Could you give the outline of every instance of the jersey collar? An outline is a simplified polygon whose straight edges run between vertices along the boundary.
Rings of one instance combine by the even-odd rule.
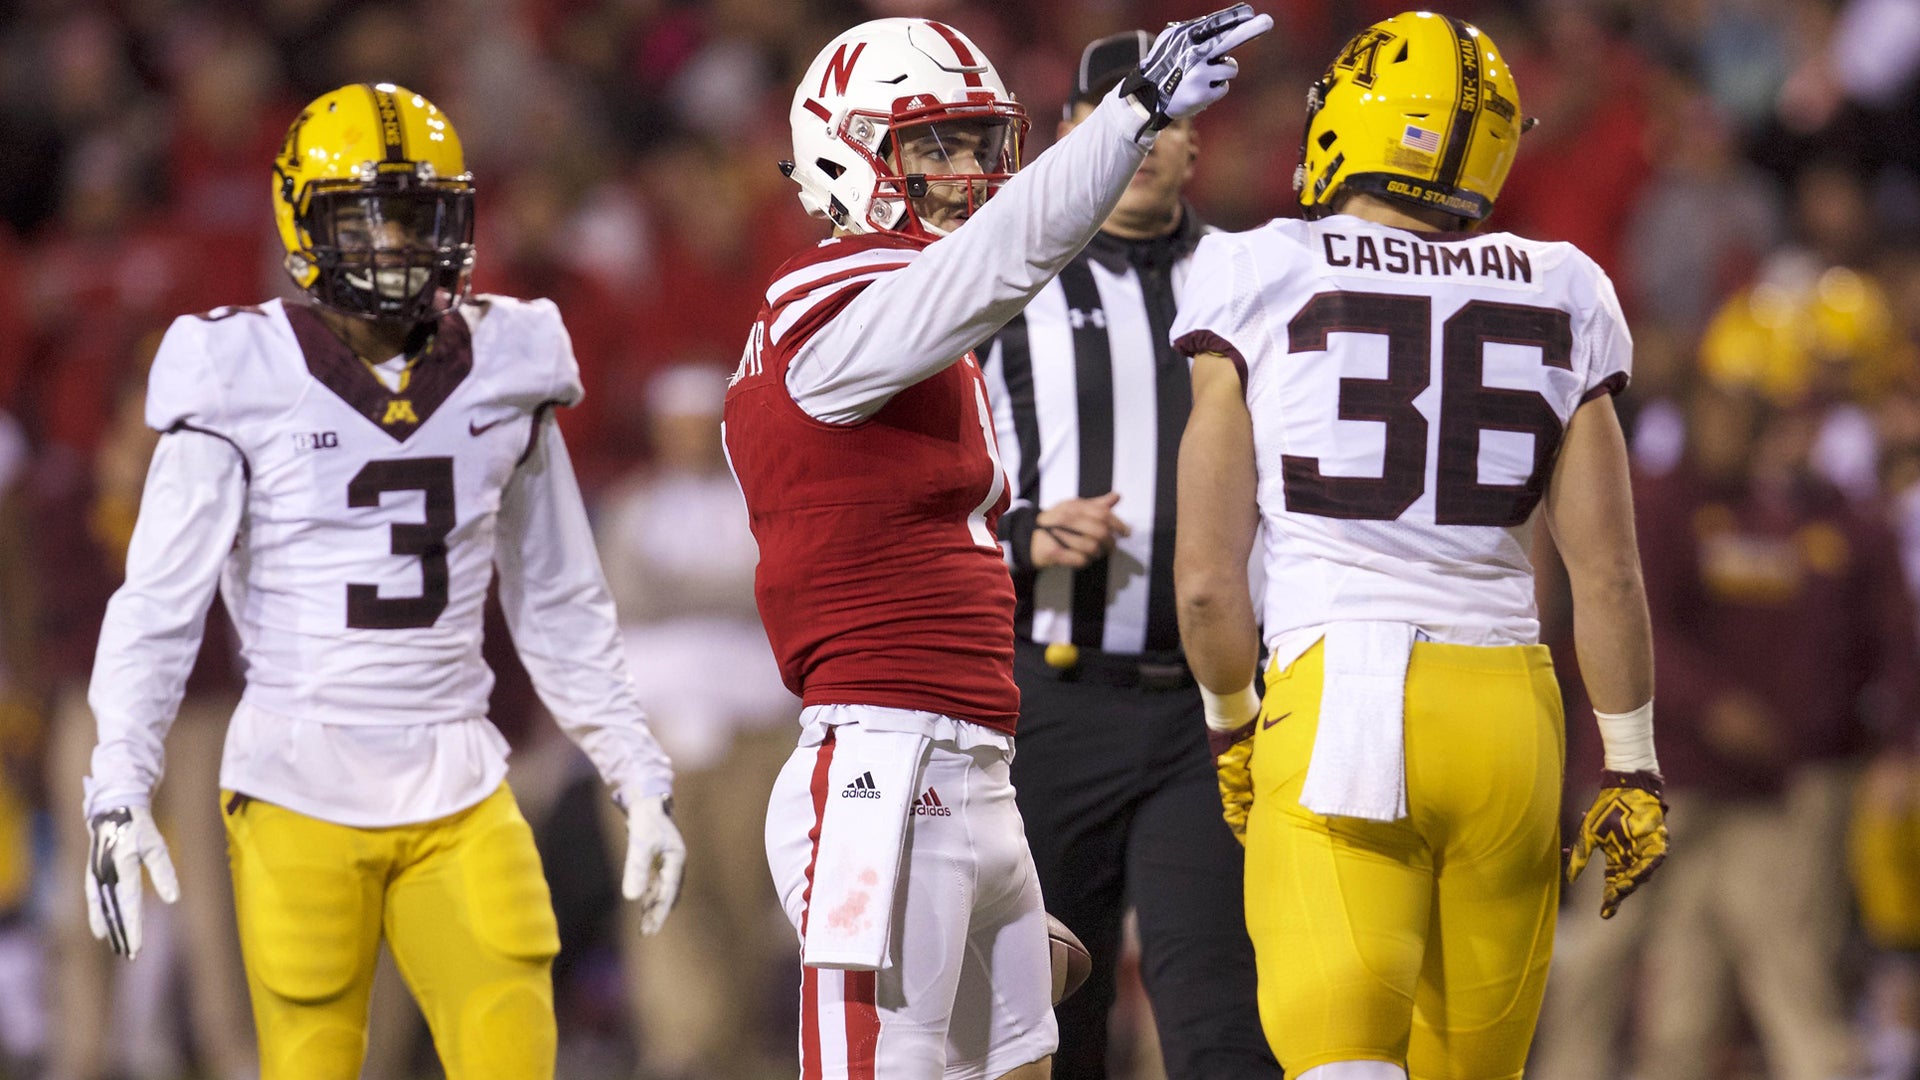
[[[390,391],[324,323],[309,304],[287,302],[284,311],[312,375],[349,406],[396,441],[403,442],[418,430],[469,374],[473,365],[469,328],[457,310],[441,317],[403,392]]]

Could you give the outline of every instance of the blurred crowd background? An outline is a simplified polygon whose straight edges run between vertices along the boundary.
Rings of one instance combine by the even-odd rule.
[[[493,717],[516,747],[514,785],[541,838],[560,920],[561,1077],[790,1077],[797,957],[765,872],[759,824],[798,709],[775,678],[751,606],[753,545],[717,440],[718,397],[773,268],[821,235],[780,175],[792,83],[827,39],[862,18],[906,13],[950,20],[985,49],[1035,119],[1028,157],[1047,146],[1081,46],[1099,35],[1202,13],[1200,0],[12,0],[0,15],[0,1076],[147,1080],[251,1075],[251,1035],[233,935],[214,793],[223,722],[237,695],[230,634],[218,620],[173,737],[159,808],[187,889],[178,907],[150,913],[148,952],[128,967],[87,936],[80,889],[85,840],[79,782],[94,735],[83,697],[100,615],[120,573],[154,436],[139,422],[145,363],[173,315],[289,293],[269,212],[269,163],[300,104],[345,81],[395,81],[434,98],[462,133],[479,186],[479,288],[558,300],[572,332],[589,398],[561,419],[593,509],[643,691],[681,770],[679,806],[694,854],[687,892],[663,936],[640,946],[613,887],[614,820],[588,768],[553,731],[498,633],[488,643],[502,676]],[[1637,465],[1641,531],[1659,652],[1661,755],[1672,787],[1674,861],[1609,924],[1584,887],[1566,899],[1557,969],[1531,1076],[1912,1080],[1920,1047],[1915,756],[1920,493],[1920,0],[1462,0],[1447,7],[1491,32],[1515,68],[1524,111],[1538,116],[1490,226],[1579,244],[1613,274],[1638,343],[1634,384],[1621,403]],[[1401,0],[1267,0],[1280,29],[1245,52],[1235,94],[1200,119],[1201,167],[1189,195],[1206,221],[1236,229],[1288,212],[1307,87],[1348,34],[1407,5]],[[1571,615],[1543,548],[1542,617],[1569,684],[1569,806],[1587,804],[1599,763],[1570,648]],[[435,1075],[423,1029],[391,977],[377,997],[369,1078]],[[1123,995],[1115,1077],[1158,1077],[1144,1000]]]

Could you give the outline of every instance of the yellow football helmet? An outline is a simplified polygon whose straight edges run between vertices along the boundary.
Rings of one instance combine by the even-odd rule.
[[[1371,25],[1348,42],[1309,95],[1309,113],[1295,185],[1303,211],[1309,219],[1323,216],[1341,191],[1363,192],[1477,222],[1489,215],[1517,152],[1519,137],[1533,122],[1522,118],[1517,90],[1510,70],[1489,36],[1460,19],[1429,12],[1408,12]]]
[[[1700,369],[1715,383],[1756,388],[1778,405],[1793,405],[1818,389],[1842,391],[1868,401],[1876,400],[1894,385],[1912,360],[1899,339],[1894,311],[1883,289],[1870,277],[1845,267],[1831,267],[1814,274],[1801,268],[1758,283],[1730,298],[1712,317],[1700,343]]]
[[[455,307],[469,291],[473,257],[473,181],[466,169],[460,139],[447,118],[425,97],[401,87],[386,83],[346,85],[313,101],[294,121],[274,165],[273,190],[277,228],[286,251],[285,267],[299,286],[328,308],[365,318],[419,322],[434,319]]]

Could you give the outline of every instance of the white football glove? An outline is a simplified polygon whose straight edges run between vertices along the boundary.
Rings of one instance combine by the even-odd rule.
[[[622,892],[626,899],[639,902],[641,906],[641,932],[652,936],[660,930],[678,897],[686,855],[686,846],[671,817],[671,796],[655,796],[640,799],[627,809],[629,833],[628,853],[623,875]]]
[[[1136,138],[1165,127],[1174,120],[1190,117],[1225,96],[1230,79],[1237,73],[1237,62],[1226,53],[1273,28],[1271,15],[1256,15],[1249,4],[1239,3],[1201,18],[1167,25],[1137,69],[1122,82],[1118,93],[1134,100],[1149,117]]]
[[[114,952],[133,960],[142,946],[142,906],[141,869],[143,865],[160,899],[170,905],[180,897],[177,878],[166,844],[146,807],[118,807],[95,814],[88,822],[91,838],[85,887],[90,928],[95,939],[108,940]]]

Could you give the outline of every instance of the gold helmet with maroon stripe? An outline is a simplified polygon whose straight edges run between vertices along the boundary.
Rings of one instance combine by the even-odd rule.
[[[447,118],[426,97],[392,84],[349,84],[315,99],[294,121],[274,165],[273,190],[277,228],[286,251],[285,266],[297,284],[325,307],[364,318],[416,322],[434,319],[455,307],[469,290],[473,257],[473,181],[466,168],[460,139]]]
[[[1463,20],[1430,12],[1408,12],[1371,25],[1348,42],[1309,95],[1309,113],[1295,187],[1307,218],[1323,216],[1341,192],[1362,192],[1478,222],[1490,214],[1515,157],[1520,136],[1533,122],[1522,117],[1514,76],[1490,37]]]
[[[838,36],[817,55],[796,89],[790,112],[794,157],[780,168],[799,185],[801,202],[811,215],[828,218],[838,229],[851,233],[894,232],[925,237],[941,236],[942,230],[924,220],[914,204],[938,184],[965,185],[970,208],[1004,183],[1019,166],[1021,144],[1029,124],[1025,109],[1014,100],[990,62],[966,36],[942,22],[914,18],[884,18],[863,23]],[[943,146],[945,134],[966,130],[968,138],[954,141],[976,160],[950,173],[907,173],[902,159],[902,144],[926,137]]]

